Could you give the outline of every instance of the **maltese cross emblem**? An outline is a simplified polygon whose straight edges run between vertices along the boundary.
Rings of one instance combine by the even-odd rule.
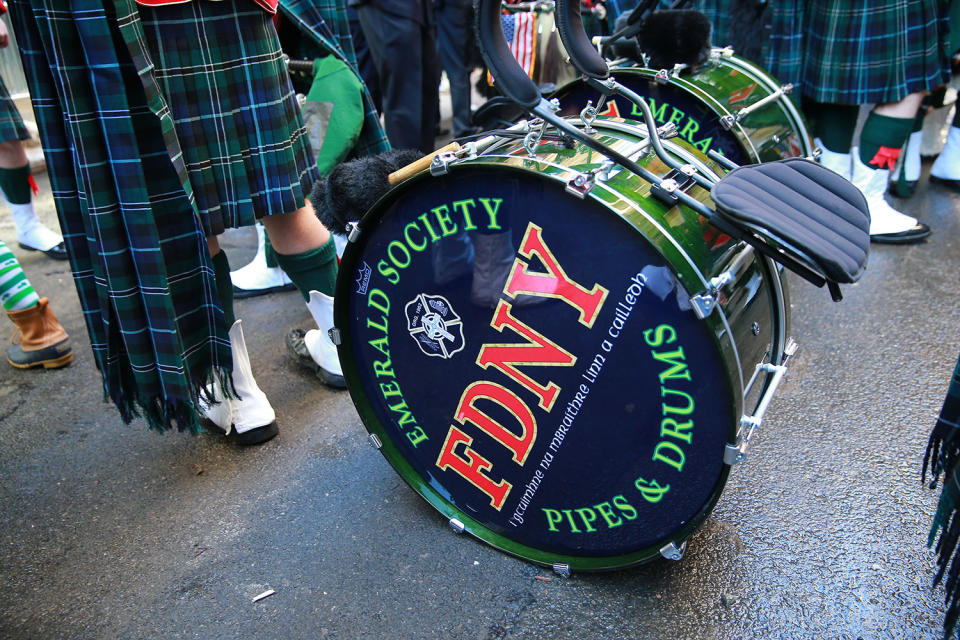
[[[426,355],[448,359],[465,347],[462,320],[453,310],[448,300],[442,296],[433,296],[422,293],[405,305],[405,313],[408,324],[408,330],[411,336]]]

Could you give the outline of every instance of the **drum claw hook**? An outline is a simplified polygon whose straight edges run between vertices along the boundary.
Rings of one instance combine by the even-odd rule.
[[[593,105],[593,100],[588,100],[587,104],[580,113],[580,120],[584,123],[583,134],[592,135],[598,132],[591,126],[596,119],[597,115],[597,110]]]

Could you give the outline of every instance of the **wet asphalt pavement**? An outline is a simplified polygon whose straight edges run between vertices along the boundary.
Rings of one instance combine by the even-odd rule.
[[[451,531],[443,518],[412,492],[368,441],[348,393],[327,389],[285,356],[283,337],[292,326],[310,327],[308,312],[296,292],[237,301],[258,380],[276,408],[282,434],[262,447],[239,448],[216,436],[149,433],[142,421],[126,426],[103,397],[67,264],[17,250],[30,279],[52,305],[74,341],[76,361],[63,371],[26,371],[0,366],[0,638],[713,638],[724,639],[813,638],[938,638],[942,617],[943,589],[931,590],[935,556],[925,545],[937,495],[920,485],[922,454],[960,347],[960,197],[923,181],[916,196],[901,206],[935,229],[928,242],[911,246],[873,246],[867,274],[835,305],[826,291],[791,277],[792,333],[801,347],[744,464],[735,469],[713,514],[690,541],[685,558],[604,574],[575,574],[567,580]],[[235,268],[249,261],[256,239],[250,229],[231,232],[224,242]],[[44,175],[40,205],[45,218],[55,219]],[[12,224],[2,215],[0,238],[15,246]],[[276,594],[254,604],[251,598],[269,589]]]

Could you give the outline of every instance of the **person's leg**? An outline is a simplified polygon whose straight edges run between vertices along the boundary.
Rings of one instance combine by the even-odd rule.
[[[310,369],[328,385],[340,388],[346,387],[336,348],[331,341],[328,333],[333,324],[333,297],[337,274],[337,255],[333,237],[316,216],[309,201],[306,206],[292,213],[265,217],[263,222],[275,250],[278,263],[301,293],[318,328],[307,331],[295,329],[288,334],[286,341],[288,351],[293,358]]]
[[[467,51],[470,40],[472,26],[469,21],[470,5],[463,0],[445,0],[443,6],[436,11],[437,25],[437,39],[443,65],[449,82],[452,112],[453,136],[459,137],[473,132],[471,117],[471,105],[470,68],[467,59]]]
[[[853,168],[852,182],[858,187],[867,199],[871,218],[870,230],[871,240],[882,243],[907,243],[918,242],[930,234],[930,228],[912,217],[903,214],[888,204],[884,197],[888,187],[890,170],[894,167],[904,144],[911,131],[923,94],[918,92],[909,95],[895,103],[877,105],[871,112],[863,126],[860,136],[860,145],[851,149]]]
[[[239,269],[232,271],[230,275],[234,294],[238,298],[243,298],[290,290],[295,288],[292,282],[279,266],[268,237],[265,233],[262,223],[257,222],[256,226],[257,238],[257,251],[252,261]]]
[[[9,140],[0,143],[0,187],[11,211],[19,244],[23,249],[41,251],[54,259],[66,259],[67,255],[62,236],[44,225],[37,215],[33,205],[29,162],[20,140]]]
[[[40,298],[26,277],[19,263],[6,245],[0,240],[0,302],[11,320],[17,325],[19,334],[7,348],[8,362],[18,368],[29,368],[41,366],[45,368],[57,368],[67,365],[72,359],[72,351],[68,335],[50,308],[48,298]]]
[[[921,173],[921,155],[920,150],[922,142],[922,127],[927,110],[925,106],[919,109],[914,121],[912,129],[905,146],[901,153],[901,160],[898,171],[891,174],[890,193],[899,197],[904,198],[912,196],[914,192]]]
[[[954,118],[948,134],[946,144],[931,168],[930,177],[931,182],[945,185],[960,192],[960,105],[955,110]]]
[[[229,261],[221,249],[215,235],[206,239],[213,264],[215,280],[230,339],[232,362],[232,390],[225,393],[219,382],[215,382],[201,397],[201,411],[208,422],[232,440],[240,444],[258,444],[269,440],[278,433],[275,413],[268,399],[255,381],[246,347],[241,321],[235,318]]]
[[[852,105],[841,105],[818,103],[807,103],[804,108],[812,115],[815,143],[821,151],[820,163],[849,180],[852,174],[852,168],[850,151],[859,113],[859,107]]]
[[[435,104],[424,103],[422,87],[424,81],[421,54],[421,25],[414,20],[385,13],[370,5],[360,5],[357,12],[379,78],[386,132],[391,145],[396,148],[418,149],[425,154],[433,150],[432,145],[424,146],[425,138],[429,135],[431,140],[435,126]],[[429,133],[422,131],[424,126],[428,127]]]

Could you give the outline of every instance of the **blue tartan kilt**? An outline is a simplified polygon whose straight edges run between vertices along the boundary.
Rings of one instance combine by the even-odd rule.
[[[138,11],[145,41],[144,46],[153,64],[152,74],[171,113],[202,224],[209,234],[221,233],[225,227],[247,226],[266,215],[289,213],[303,206],[318,173],[301,112],[287,71],[272,16],[248,0],[226,0],[217,2],[193,2],[155,7],[140,6]]]
[[[28,140],[30,136],[24,125],[23,121],[1,77],[0,80],[0,142],[5,142],[15,140]]]
[[[941,0],[900,0],[851,2],[847,0],[811,0],[805,4],[804,55],[802,85],[804,95],[818,102],[845,104],[885,103],[898,101],[911,93],[933,89],[950,77],[947,55],[949,31],[945,5]]]

